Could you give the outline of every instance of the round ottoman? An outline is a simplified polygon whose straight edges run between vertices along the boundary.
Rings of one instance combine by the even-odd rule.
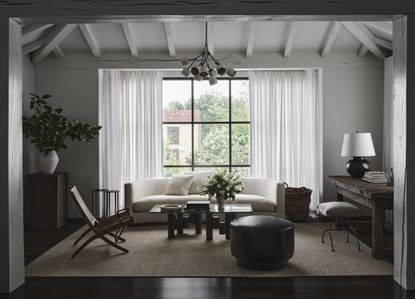
[[[287,265],[289,259],[293,256],[294,250],[294,226],[290,221],[272,216],[257,215],[238,218],[232,221],[230,225],[230,231],[231,253],[236,259],[238,264],[244,267],[260,270],[268,270],[281,268]]]

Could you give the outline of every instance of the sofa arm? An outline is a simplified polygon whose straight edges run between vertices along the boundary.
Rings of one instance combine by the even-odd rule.
[[[124,184],[124,190],[125,208],[129,208],[132,212],[133,211],[132,207],[133,203],[144,197],[154,195],[164,194],[164,192],[169,182],[169,178],[151,178],[149,179],[143,179],[130,182]]]
[[[241,179],[246,188],[242,193],[250,194],[254,194],[265,197],[276,202],[276,211],[277,217],[285,218],[285,187],[284,183],[278,182],[277,180],[264,178],[249,178],[245,177]]]

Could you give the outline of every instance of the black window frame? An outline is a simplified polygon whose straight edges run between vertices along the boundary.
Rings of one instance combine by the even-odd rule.
[[[163,77],[163,81],[191,81],[191,121],[173,122],[168,122],[162,121],[162,125],[175,124],[182,124],[191,125],[191,164],[181,165],[168,165],[164,164],[164,155],[163,158],[163,170],[167,168],[189,168],[193,171],[197,168],[222,168],[227,167],[229,172],[231,172],[233,168],[249,168],[252,166],[249,164],[232,164],[232,125],[237,124],[247,124],[250,126],[251,122],[250,119],[247,121],[232,121],[232,86],[231,81],[236,81],[240,80],[249,81],[249,77],[223,78],[217,78],[218,80],[222,81],[228,81],[229,85],[229,117],[227,121],[194,121],[194,104],[195,100],[194,95],[194,78],[174,77]],[[201,165],[195,164],[195,153],[194,126],[196,124],[227,124],[229,132],[229,159],[228,157],[229,164],[221,164]]]

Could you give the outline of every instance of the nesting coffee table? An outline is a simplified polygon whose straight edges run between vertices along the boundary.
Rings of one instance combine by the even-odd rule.
[[[182,205],[180,209],[167,211],[162,209],[163,204],[158,204],[153,206],[149,213],[160,214],[167,214],[168,222],[168,238],[171,239],[175,237],[177,231],[177,235],[183,234],[183,216],[187,214],[193,215],[195,226],[195,234],[201,234],[202,228],[202,214],[205,214],[206,220],[206,240],[209,241],[213,240],[213,215],[224,214],[225,216],[225,223],[224,221],[226,239],[230,240],[230,222],[235,219],[237,214],[248,214],[253,213],[252,204],[225,204],[223,209],[219,210],[218,204],[209,204],[209,210],[190,209],[185,209],[185,205]]]

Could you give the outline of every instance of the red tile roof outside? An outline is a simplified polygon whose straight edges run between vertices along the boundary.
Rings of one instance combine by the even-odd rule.
[[[186,109],[184,110],[163,110],[163,122],[190,122],[191,120],[191,111],[190,109]],[[199,122],[201,121],[200,111],[195,109],[194,114],[194,121]]]

